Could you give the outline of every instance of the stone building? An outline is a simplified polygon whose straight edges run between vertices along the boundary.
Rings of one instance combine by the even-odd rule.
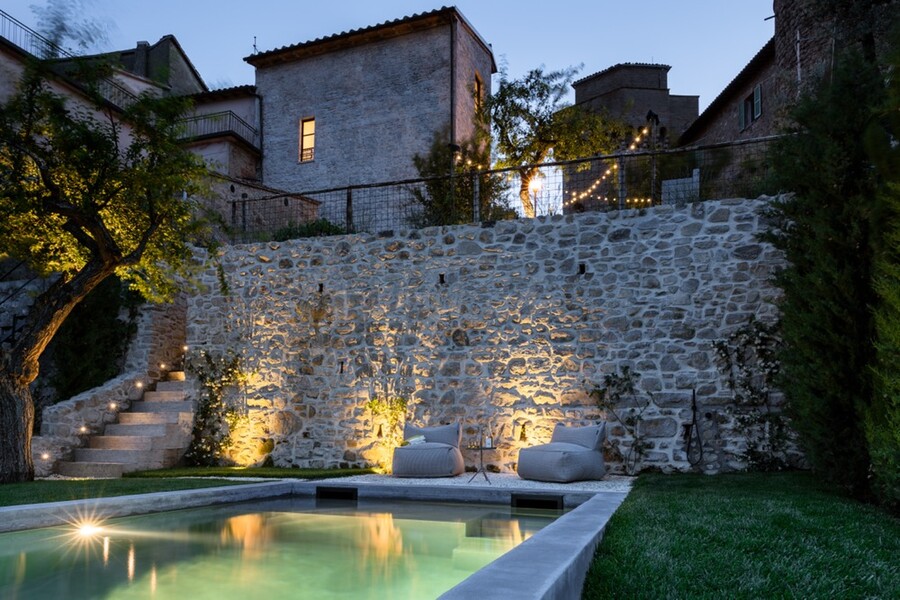
[[[676,139],[698,116],[698,95],[673,95],[668,87],[667,76],[670,66],[659,64],[626,63],[618,64],[583,78],[573,83],[576,104],[595,112],[604,112],[613,118],[622,120],[636,129],[643,129],[650,121],[655,131],[655,145],[665,147],[670,139]]]
[[[776,115],[783,102],[778,96],[775,57],[775,41],[773,37],[752,59],[681,135],[678,140],[679,145],[703,145],[764,137],[774,134],[776,129]]]
[[[900,2],[893,0],[874,2],[845,3],[841,12],[827,12],[822,3],[812,0],[774,0],[775,34],[713,101],[679,139],[679,145],[702,145],[766,137],[778,133],[782,117],[805,86],[826,75],[833,66],[835,57],[846,49],[855,48],[883,64],[890,47],[890,32],[900,8]]]
[[[297,191],[310,191],[419,177],[412,160],[416,154],[427,154],[436,132],[449,131],[447,143],[456,144],[473,136],[476,103],[490,92],[491,74],[497,72],[491,48],[457,9],[449,7],[247,56],[245,60],[256,68],[256,89],[262,104],[262,180],[266,185]],[[345,212],[339,201],[337,206],[322,206],[326,218],[343,223]],[[372,230],[396,225],[376,214],[362,226]]]

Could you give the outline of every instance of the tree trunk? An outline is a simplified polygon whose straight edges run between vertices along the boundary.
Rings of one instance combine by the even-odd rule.
[[[536,211],[531,196],[530,184],[535,174],[535,170],[531,169],[519,170],[520,180],[520,186],[519,195],[523,208],[524,213],[526,218],[534,218],[536,215]]]
[[[34,405],[29,386],[37,378],[39,367],[39,358],[63,322],[77,304],[106,277],[113,273],[114,266],[96,260],[90,262],[70,280],[59,279],[37,298],[29,311],[26,324],[13,346],[7,353],[0,352],[0,483],[34,480],[34,467],[31,449],[32,431],[34,423]]]
[[[32,431],[34,420],[34,407],[29,385],[22,383],[20,379],[11,376],[7,373],[0,373],[0,434],[0,483],[31,481],[34,477],[34,468],[31,449]]]

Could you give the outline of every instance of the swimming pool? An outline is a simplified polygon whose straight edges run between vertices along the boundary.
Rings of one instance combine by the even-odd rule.
[[[353,502],[293,497],[258,502],[217,506],[118,519],[79,530],[71,526],[0,534],[0,598],[11,600],[107,598],[111,600],[138,598],[187,598],[191,600],[278,597],[329,599],[369,598],[374,599],[435,598],[555,520],[562,511],[512,508],[508,506],[363,500]]]

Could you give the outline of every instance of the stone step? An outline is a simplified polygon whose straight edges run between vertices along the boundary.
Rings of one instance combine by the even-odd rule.
[[[153,436],[117,436],[113,435],[95,436],[90,439],[89,447],[97,449],[126,450],[166,450],[183,448],[190,444],[190,439],[186,434],[179,431],[175,431],[167,435]]]
[[[132,436],[104,435],[102,436],[92,436],[89,441],[89,447],[99,449],[136,450],[152,450],[154,447],[154,438],[149,436]],[[161,435],[159,439],[165,439]]]
[[[167,376],[167,380],[171,382],[177,382],[175,381],[181,382],[185,381],[185,371],[170,371]]]
[[[131,424],[120,423],[106,425],[104,432],[106,436],[164,436],[168,434],[173,434],[177,432],[177,428],[172,424],[160,423],[162,424]]]
[[[125,425],[159,425],[185,423],[191,423],[193,418],[193,412],[124,412],[119,414],[119,423]],[[141,404],[137,402],[133,404]]]
[[[143,394],[143,400],[146,402],[163,402],[184,401],[185,397],[184,391],[145,391]]]
[[[183,451],[179,449],[139,450],[100,449],[94,448],[80,448],[75,450],[75,462],[102,463],[121,463],[123,472],[139,470],[164,468],[177,462]]]
[[[174,381],[160,381],[156,383],[156,391],[162,392],[163,391],[181,391],[183,392],[185,388],[185,384],[184,380],[176,380]]]
[[[60,475],[71,477],[100,478],[121,478],[124,471],[122,463],[100,462],[82,462],[60,461],[57,465],[57,470]]]
[[[139,401],[133,403],[131,410],[138,413],[157,412],[184,412],[191,413],[193,410],[193,403],[190,401]]]

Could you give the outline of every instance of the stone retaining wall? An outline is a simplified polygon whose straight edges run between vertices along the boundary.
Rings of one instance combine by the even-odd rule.
[[[36,477],[45,477],[53,473],[59,461],[70,460],[75,449],[83,446],[90,435],[103,433],[106,424],[117,422],[118,413],[129,408],[132,401],[140,399],[145,388],[181,359],[184,343],[186,307],[185,299],[181,297],[171,304],[146,306],[139,315],[137,332],[129,347],[122,374],[97,387],[46,408],[43,412],[40,435],[32,438],[32,449]]]
[[[492,226],[461,226],[402,231],[394,236],[352,235],[230,247],[219,252],[229,295],[223,295],[215,267],[202,275],[208,291],[188,299],[188,345],[217,354],[236,352],[242,356],[251,381],[231,399],[244,407],[247,417],[238,428],[233,458],[244,465],[270,458],[281,467],[356,466],[390,462],[385,418],[372,415],[364,404],[373,396],[400,395],[410,399],[408,419],[420,425],[459,421],[465,423],[464,446],[477,441],[479,427],[489,427],[500,448],[484,454],[492,469],[512,471],[520,447],[548,441],[555,423],[587,424],[606,417],[612,421],[608,455],[614,471],[620,471],[632,440],[626,429],[598,408],[588,391],[606,375],[628,366],[639,373],[641,394],[652,399],[641,426],[649,446],[641,465],[669,470],[689,468],[682,427],[694,419],[690,393],[696,389],[704,456],[699,467],[711,473],[739,467],[744,441],[735,429],[731,395],[716,368],[712,344],[746,322],[751,315],[767,321],[777,316],[770,277],[783,261],[779,253],[754,237],[765,227],[758,213],[767,199],[704,202],[686,207],[559,216],[496,223]],[[476,451],[464,450],[468,468],[476,465]],[[618,407],[624,420],[629,406]]]

